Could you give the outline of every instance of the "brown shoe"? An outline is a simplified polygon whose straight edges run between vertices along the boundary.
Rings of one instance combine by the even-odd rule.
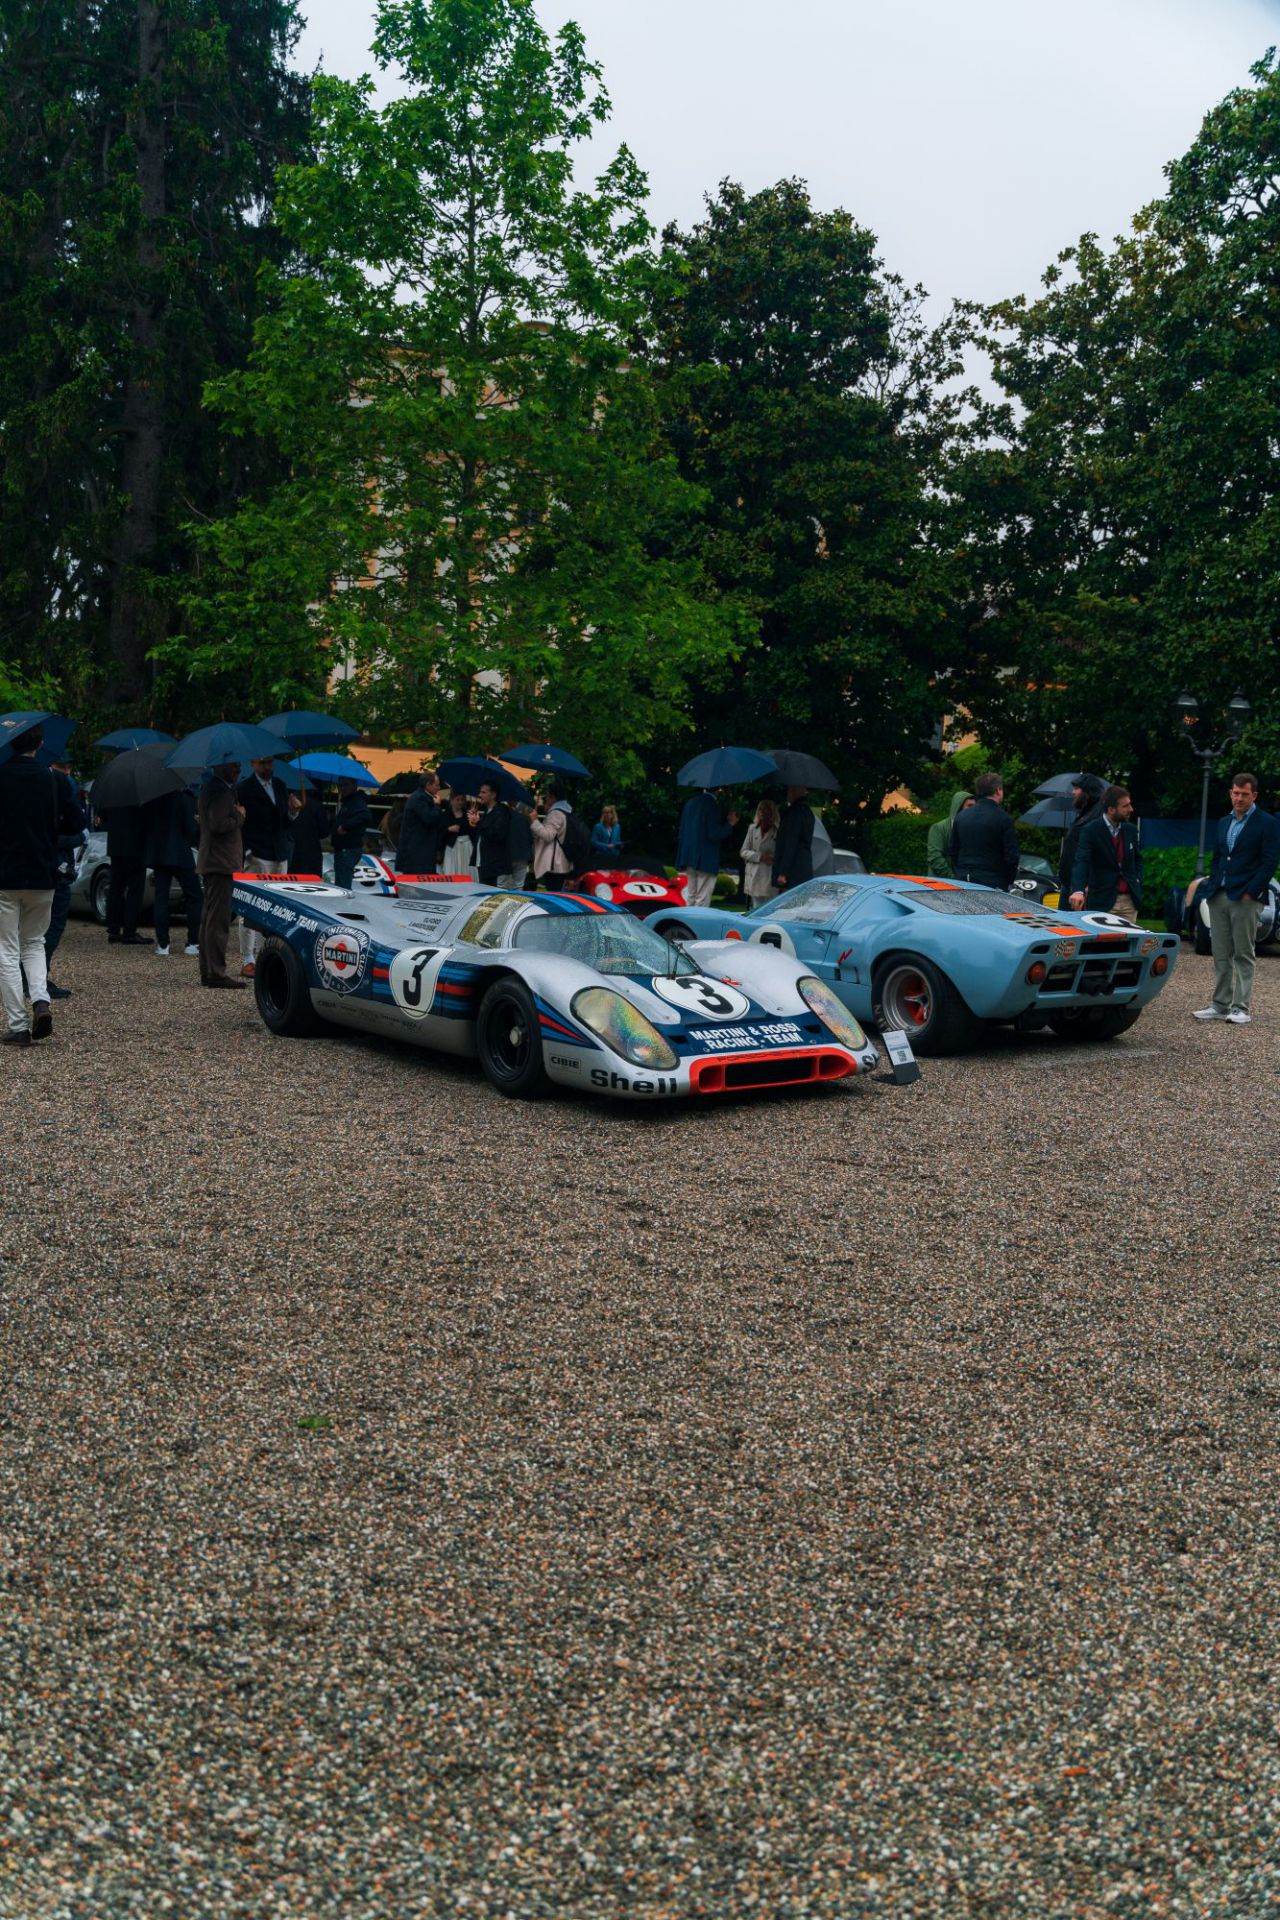
[[[235,980],[227,976],[222,976],[210,979],[204,983],[208,988],[222,989],[245,990],[245,983],[241,980]]]
[[[243,979],[251,979],[255,976],[256,966],[254,961],[250,960],[242,964],[241,973]]]
[[[32,1037],[37,1041],[52,1036],[53,1024],[50,1003],[46,1000],[33,1003]]]

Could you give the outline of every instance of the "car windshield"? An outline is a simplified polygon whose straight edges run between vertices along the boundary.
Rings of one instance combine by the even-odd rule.
[[[666,977],[699,971],[688,955],[681,949],[629,914],[609,913],[557,916],[539,913],[522,920],[515,930],[513,943],[516,948],[559,954],[571,958],[601,973]]]
[[[856,896],[846,884],[823,877],[805,883],[778,899],[764,902],[752,910],[752,916],[771,921],[795,922],[811,925],[829,925]]]

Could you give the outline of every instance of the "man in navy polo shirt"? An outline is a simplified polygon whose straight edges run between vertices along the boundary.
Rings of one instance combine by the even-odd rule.
[[[1263,900],[1277,861],[1277,821],[1257,806],[1257,775],[1242,771],[1233,777],[1230,792],[1232,812],[1219,822],[1207,893],[1216,984],[1211,1005],[1194,1012],[1198,1020],[1248,1024],[1255,969],[1255,939]]]

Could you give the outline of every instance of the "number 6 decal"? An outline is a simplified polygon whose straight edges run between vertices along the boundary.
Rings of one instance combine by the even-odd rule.
[[[395,1004],[410,1018],[423,1018],[430,1013],[440,970],[450,950],[426,947],[401,951],[394,956],[389,971],[389,983]]]

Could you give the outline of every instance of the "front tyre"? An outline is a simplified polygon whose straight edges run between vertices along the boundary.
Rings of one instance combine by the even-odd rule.
[[[677,919],[667,919],[657,924],[656,931],[667,940],[688,942],[698,937],[686,923]]]
[[[303,964],[286,942],[278,937],[267,936],[256,957],[254,992],[258,1013],[269,1031],[280,1037],[312,1037],[324,1030],[324,1022],[313,1006]]]
[[[543,1096],[550,1085],[544,1062],[539,1017],[530,991],[517,979],[504,979],[492,986],[481,1001],[476,1026],[477,1050],[483,1072],[493,1087],[505,1096],[525,1099]]]
[[[111,878],[109,865],[98,868],[90,884],[89,903],[94,920],[101,926],[106,926],[108,913],[107,904]]]
[[[1060,1013],[1050,1016],[1048,1023],[1052,1031],[1065,1041],[1094,1042],[1113,1040],[1130,1029],[1140,1017],[1142,1008],[1127,1007],[1122,1009],[1087,1009]]]
[[[914,1050],[920,1055],[938,1055],[964,1051],[975,1042],[980,1024],[946,976],[929,961],[917,956],[900,956],[883,963],[875,977],[873,992],[876,1022],[880,1028],[905,1030]]]

